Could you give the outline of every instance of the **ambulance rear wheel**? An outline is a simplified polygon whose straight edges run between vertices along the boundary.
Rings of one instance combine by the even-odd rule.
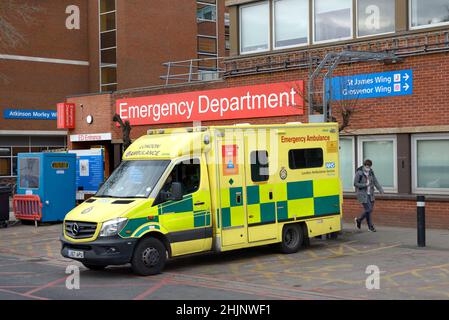
[[[300,225],[296,224],[291,224],[289,225],[285,225],[283,229],[282,238],[280,245],[281,252],[288,254],[294,253],[298,252],[300,248],[304,241],[304,236],[303,229]]]
[[[162,242],[155,238],[146,238],[139,242],[136,248],[131,262],[132,268],[135,273],[139,275],[146,276],[160,274],[165,265],[166,259],[166,248]]]

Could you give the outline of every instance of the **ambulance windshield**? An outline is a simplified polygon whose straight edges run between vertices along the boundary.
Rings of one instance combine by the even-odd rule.
[[[98,197],[125,198],[146,198],[149,196],[170,162],[169,160],[135,160],[131,161],[123,161],[99,190],[95,196]]]

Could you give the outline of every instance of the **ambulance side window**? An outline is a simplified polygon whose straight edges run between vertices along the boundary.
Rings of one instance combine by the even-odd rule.
[[[310,149],[295,149],[289,151],[289,165],[290,169],[302,169],[317,168],[321,168],[324,162],[323,155],[323,148],[312,148]]]
[[[180,182],[182,186],[183,195],[191,194],[199,190],[200,184],[201,173],[200,167],[200,163],[198,159],[193,159],[181,162],[175,166],[162,187],[160,192],[171,192],[171,187],[173,182]],[[162,203],[160,194],[155,201],[156,204]]]
[[[269,179],[269,173],[268,152],[264,150],[262,151],[255,151],[251,152],[250,156],[251,164],[251,178],[253,182],[261,182],[268,181]]]

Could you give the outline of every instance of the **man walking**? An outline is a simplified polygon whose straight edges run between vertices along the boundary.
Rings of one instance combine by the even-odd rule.
[[[360,218],[355,218],[356,227],[360,230],[362,221],[365,219],[367,220],[368,227],[371,232],[377,232],[373,225],[371,215],[373,210],[375,198],[374,193],[374,186],[381,194],[385,193],[382,187],[379,183],[372,169],[372,161],[367,158],[362,166],[357,169],[354,180],[354,185],[356,188],[357,198],[359,202],[363,205],[364,211]]]

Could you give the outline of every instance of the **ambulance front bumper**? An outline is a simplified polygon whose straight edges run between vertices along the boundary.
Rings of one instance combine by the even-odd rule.
[[[95,265],[121,265],[129,263],[131,261],[135,246],[137,242],[137,239],[125,239],[118,237],[113,237],[101,239],[86,243],[79,243],[71,242],[62,235],[60,240],[62,244],[61,255],[66,258],[73,259],[82,262]]]

